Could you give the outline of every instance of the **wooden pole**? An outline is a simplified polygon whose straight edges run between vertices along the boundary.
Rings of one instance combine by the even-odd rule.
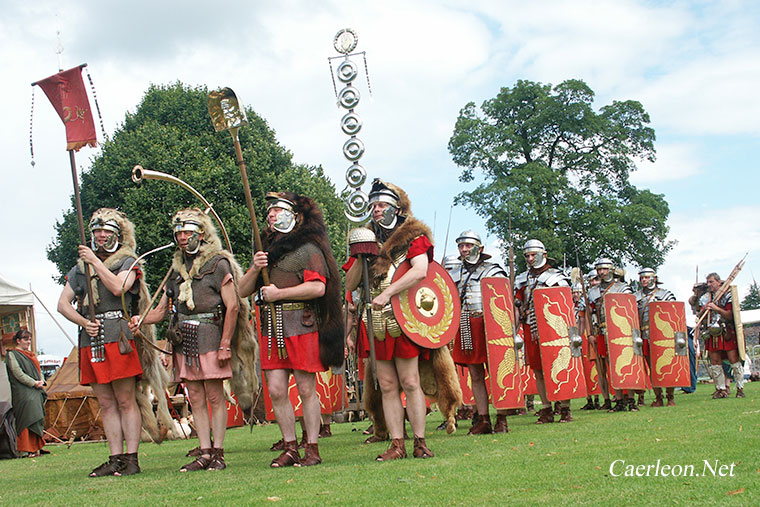
[[[80,245],[86,245],[86,241],[83,216],[79,187],[76,166],[74,150],[69,150],[71,171],[74,190],[75,201],[75,205],[77,213],[78,225],[80,240]],[[92,322],[95,322],[95,312],[91,281],[90,267],[88,263],[84,262],[84,272],[86,280],[86,288],[88,299],[88,303],[89,317]]]

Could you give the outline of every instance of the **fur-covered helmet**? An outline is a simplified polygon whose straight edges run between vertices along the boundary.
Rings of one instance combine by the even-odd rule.
[[[193,207],[184,209],[177,212],[172,218],[172,238],[177,241],[176,234],[181,231],[189,231],[193,233],[192,237],[188,242],[186,253],[193,255],[197,253],[203,243],[212,245],[216,251],[222,249],[222,245],[215,226],[209,217],[203,211],[198,208]]]
[[[389,211],[376,223],[386,229],[392,229],[395,227],[399,217],[403,220],[408,216],[411,216],[411,203],[408,196],[404,190],[393,184],[376,178],[373,182],[369,195],[369,202],[370,206],[376,202],[385,202],[389,204]]]
[[[112,232],[113,234],[102,247],[104,251],[110,254],[115,252],[120,246],[124,246],[133,252],[136,248],[136,242],[134,229],[134,225],[126,216],[123,212],[112,208],[100,208],[93,213],[89,223],[89,229],[91,233],[91,246],[94,252],[98,250],[98,246],[95,241],[94,231],[99,230],[106,230]]]

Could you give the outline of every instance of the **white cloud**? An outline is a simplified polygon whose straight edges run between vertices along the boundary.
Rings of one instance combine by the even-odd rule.
[[[651,183],[685,179],[699,174],[703,164],[699,153],[700,147],[687,143],[673,143],[657,145],[657,160],[653,163],[646,161],[637,163],[638,169],[632,173],[630,179],[634,184]]]

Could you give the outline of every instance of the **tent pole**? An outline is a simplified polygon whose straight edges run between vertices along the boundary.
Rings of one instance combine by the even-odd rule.
[[[53,314],[49,310],[43,302],[31,288],[30,284],[30,290],[37,300],[42,306],[58,327],[74,347],[77,347],[77,345],[60,324]]]

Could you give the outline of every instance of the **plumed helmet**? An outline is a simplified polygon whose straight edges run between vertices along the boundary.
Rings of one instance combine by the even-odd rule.
[[[531,267],[535,269],[541,268],[545,265],[547,260],[546,255],[546,249],[543,243],[537,239],[528,239],[523,246],[523,254],[535,254]]]
[[[136,247],[134,225],[129,221],[124,213],[118,210],[111,208],[100,208],[93,213],[89,223],[89,229],[91,233],[91,246],[93,251],[97,251],[98,247],[95,241],[94,232],[97,230],[105,230],[114,233],[101,248],[108,253],[113,253],[122,245],[134,251]]]

